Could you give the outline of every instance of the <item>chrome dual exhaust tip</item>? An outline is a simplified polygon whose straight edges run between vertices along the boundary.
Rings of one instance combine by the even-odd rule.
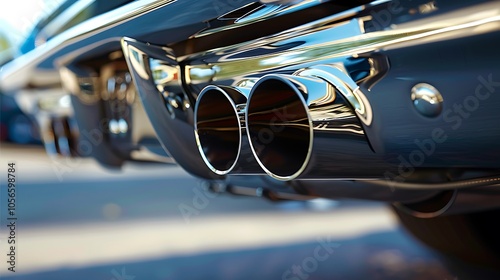
[[[366,125],[371,119],[371,110],[360,97],[361,93],[354,82],[344,83],[337,68],[329,67],[320,67],[316,69],[306,69],[307,76],[301,76],[299,72],[293,75],[272,74],[264,76],[256,82],[248,93],[239,88],[229,87],[208,86],[203,89],[198,98],[195,108],[195,135],[199,151],[207,166],[218,175],[250,173],[255,174],[266,174],[278,180],[338,178],[343,179],[376,178],[387,169],[387,164],[373,152],[365,135],[362,122]],[[367,170],[366,166],[372,166],[367,173],[361,174],[359,166],[363,166],[363,170]],[[313,75],[324,71],[324,77]]]
[[[313,133],[312,124],[304,96],[316,92],[328,92],[334,99],[335,92],[333,88],[325,82],[318,80],[307,78],[284,75],[268,75],[260,79],[254,86],[251,92],[247,108],[246,120],[247,130],[251,146],[257,161],[266,172],[272,177],[283,180],[292,179],[298,176],[304,169],[310,157],[313,143]]]
[[[194,122],[196,142],[202,158],[206,165],[215,173],[219,175],[225,175],[230,173],[249,174],[258,174],[263,173],[252,154],[245,132],[244,119],[244,110],[246,105],[247,99],[242,90],[231,87],[222,87],[210,85],[204,88],[200,93],[197,100],[194,111]]]
[[[389,170],[387,164],[372,151],[362,126],[371,123],[371,110],[358,86],[339,68],[331,66],[318,66],[318,68],[310,68],[292,75],[271,74],[263,77],[255,83],[249,95],[246,110],[246,127],[252,150],[257,161],[268,175],[279,180],[308,179],[346,179],[379,178],[383,172]]]

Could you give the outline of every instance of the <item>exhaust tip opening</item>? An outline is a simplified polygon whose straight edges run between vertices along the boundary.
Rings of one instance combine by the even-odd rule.
[[[312,128],[304,98],[296,85],[284,77],[270,75],[264,77],[256,83],[250,95],[247,107],[246,122],[248,135],[252,150],[259,164],[271,177],[281,180],[291,180],[300,175],[307,165],[309,160],[312,147]]]
[[[195,108],[195,135],[198,148],[201,155],[204,161],[213,172],[220,175],[224,175],[230,172],[235,166],[239,156],[241,145],[241,126],[235,104],[225,91],[215,86],[208,86],[200,93]]]

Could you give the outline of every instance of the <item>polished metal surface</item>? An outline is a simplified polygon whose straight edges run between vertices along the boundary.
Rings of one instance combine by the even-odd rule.
[[[403,54],[387,56],[390,52],[408,48],[416,48],[422,45],[464,39],[480,29],[482,33],[495,32],[500,21],[500,11],[491,3],[483,3],[465,8],[423,10],[411,8],[412,3],[405,3],[405,8],[391,18],[395,23],[383,28],[378,28],[376,14],[390,7],[387,1],[377,1],[370,4],[347,9],[315,21],[293,27],[272,35],[193,53],[176,56],[174,49],[127,39],[125,46],[129,53],[129,65],[139,78],[138,86],[143,100],[150,108],[146,109],[165,147],[169,150],[180,150],[176,138],[188,139],[192,134],[185,130],[183,137],[165,130],[180,127],[180,122],[172,126],[163,115],[165,110],[172,120],[183,121],[194,128],[192,110],[200,91],[209,86],[252,87],[252,93],[246,108],[246,127],[256,159],[267,173],[276,179],[285,180],[372,179],[427,180],[428,175],[418,176],[420,167],[428,167],[426,164],[413,166],[411,175],[400,179],[404,164],[397,161],[403,156],[415,156],[412,149],[400,149],[396,152],[387,153],[389,149],[397,146],[386,147],[379,136],[387,130],[395,133],[405,131],[401,127],[391,130],[381,121],[391,117],[386,107],[395,105],[395,92],[380,89],[388,74],[398,75],[391,80],[392,84],[402,81],[415,81],[412,86],[425,81],[419,77],[406,77],[404,71],[393,73],[402,66],[396,64]],[[189,46],[189,40],[216,37],[221,34],[236,35],[240,26],[236,23],[206,30],[203,36],[188,38],[184,46]],[[149,72],[157,70],[160,63],[168,77],[180,76],[170,82],[170,90],[164,90]],[[295,117],[281,122],[272,119],[273,109],[300,108]],[[313,79],[330,85],[334,90],[312,90],[296,81]],[[162,108],[165,97],[178,99],[173,103],[188,102],[190,108],[183,107],[182,113],[168,100]],[[197,150],[201,149],[200,162],[205,156],[206,147],[198,140]],[[226,175],[234,161],[226,168],[207,168]],[[413,126],[432,127],[424,122],[412,122]],[[446,167],[442,161],[428,165],[432,167]],[[198,174],[205,174],[206,170],[187,169]],[[324,94],[315,99],[310,92]],[[231,158],[236,158],[236,149],[232,149]],[[187,150],[183,155],[197,157]],[[280,132],[280,125],[288,129]],[[276,143],[266,143],[272,138]],[[440,172],[439,180],[445,178]],[[234,109],[228,111],[234,116]],[[237,143],[237,136],[231,137]],[[318,106],[316,102],[325,102]]]
[[[259,163],[270,176],[279,179],[293,179],[302,173],[308,163],[313,143],[313,125],[309,113],[308,105],[317,106],[331,106],[336,98],[335,90],[330,84],[318,79],[290,76],[266,75],[255,84],[250,94],[246,115],[246,125],[252,149]],[[335,118],[335,109],[333,106],[329,108],[333,119]]]
[[[92,151],[101,163],[119,167],[125,160],[173,162],[153,148],[164,148],[185,169],[196,176],[215,181],[234,194],[249,194],[277,199],[298,199],[302,197],[353,197],[410,203],[431,199],[441,190],[491,185],[499,182],[500,133],[497,122],[499,99],[494,89],[498,86],[498,52],[500,28],[500,10],[496,1],[442,1],[437,6],[428,1],[246,1],[148,1],[137,1],[58,36],[41,48],[3,69],[0,75],[2,89],[12,90],[34,86],[58,85],[60,80],[54,68],[58,68],[77,112],[82,134],[102,129],[105,135]],[[64,125],[55,123],[51,148],[63,154],[72,153]],[[50,108],[55,102],[45,98],[39,109]],[[129,109],[123,112],[114,111],[113,106]],[[88,61],[97,68],[88,72]],[[122,65],[106,64],[119,59]],[[466,112],[456,108],[473,108]],[[131,72],[125,69],[125,59]]]
[[[310,65],[324,61],[335,61],[349,55],[340,40],[349,40],[347,38],[361,34],[360,23],[355,20],[331,24],[328,29],[323,26],[329,22],[325,20],[306,26],[302,26],[276,35],[235,46],[230,46],[211,52],[203,53],[209,63],[198,64],[196,60],[189,65],[188,71],[189,79],[195,83],[203,83],[211,80],[218,81],[254,75],[280,69],[300,69],[302,65]],[[338,20],[339,16],[335,15],[331,21]],[[256,56],[255,52],[262,53]],[[196,58],[197,54],[192,55]]]
[[[337,64],[325,65],[319,65],[299,70],[294,75],[316,77],[325,80],[335,88],[348,102],[351,107],[353,107],[358,118],[367,126],[371,125],[373,118],[373,112],[370,104],[365,94],[361,90],[354,80],[350,77],[345,68],[342,64],[338,63]]]
[[[434,7],[423,1],[402,1],[401,9],[391,10],[391,1],[362,1],[355,4],[312,0],[272,3],[244,14],[240,10],[251,1],[240,1],[230,9],[213,7],[218,1],[158,1],[136,2],[108,15],[110,20],[97,19],[83,25],[47,43],[44,50],[38,50],[4,69],[1,78],[13,78],[1,86],[10,89],[36,81],[36,85],[43,85],[42,75],[34,75],[24,80],[16,75],[31,68],[30,73],[41,73],[40,69],[62,67],[62,77],[68,71],[75,75],[65,81],[78,108],[93,107],[93,111],[83,110],[89,129],[102,119],[102,115],[92,114],[100,106],[109,106],[109,101],[140,105],[130,119],[119,114],[111,116],[109,124],[113,146],[106,147],[111,151],[122,148],[115,144],[138,144],[129,155],[133,159],[144,150],[147,158],[154,158],[141,143],[136,129],[148,125],[146,115],[162,145],[182,167],[200,178],[233,180],[238,174],[260,174],[250,178],[262,179],[254,193],[259,194],[269,192],[268,185],[283,190],[295,189],[301,195],[314,195],[317,186],[338,187],[342,194],[354,194],[360,190],[347,191],[349,180],[364,181],[382,193],[368,194],[383,200],[426,198],[436,189],[461,187],[459,180],[488,177],[484,175],[467,178],[451,176],[479,168],[491,168],[481,172],[493,176],[498,168],[498,130],[491,125],[481,126],[484,120],[492,115],[499,102],[497,95],[493,95],[476,110],[460,120],[459,127],[445,130],[447,138],[430,146],[427,138],[442,140],[430,129],[446,127],[447,110],[462,102],[469,107],[476,104],[469,96],[480,83],[483,91],[496,86],[496,35],[500,30],[500,10],[494,1],[463,5],[447,3]],[[126,88],[131,80],[117,72],[103,77],[104,67],[88,76],[77,63],[105,55],[114,56],[122,36],[137,38],[122,40],[123,53],[140,97],[129,101]],[[241,165],[247,132],[259,163],[272,178],[250,170]],[[236,101],[228,92],[242,87],[252,89],[248,102]],[[299,20],[311,10],[319,15],[305,24]],[[413,87],[424,83],[424,87],[415,87],[413,100],[407,95]],[[475,46],[475,42],[488,40],[492,45]],[[266,33],[265,25],[282,28]],[[325,8],[325,15],[307,7]],[[404,195],[393,193],[391,188],[405,191]],[[427,183],[425,192],[419,193],[422,183]],[[216,136],[216,140],[205,137],[207,132]],[[491,154],[473,154],[481,149]],[[381,22],[380,14],[391,16]]]
[[[289,69],[294,67],[308,66],[320,63],[343,60],[348,57],[357,57],[361,55],[388,48],[397,48],[403,45],[418,45],[423,41],[430,42],[452,38],[457,38],[465,36],[481,27],[494,30],[500,21],[500,12],[494,3],[489,3],[447,14],[436,16],[430,21],[421,20],[392,26],[389,30],[366,32],[365,26],[376,20],[370,17],[355,18],[356,14],[365,10],[363,6],[352,9],[278,34],[243,44],[229,46],[198,54],[209,58],[210,63],[200,64],[190,64],[189,69],[190,80],[195,81],[213,80],[217,81],[280,69]],[[257,50],[261,50],[261,55],[254,55]],[[198,73],[208,73],[202,76]]]
[[[249,12],[241,17],[236,19],[232,25],[223,27],[210,29],[201,32],[194,37],[201,37],[206,36],[231,29],[236,29],[256,22],[263,21],[267,20],[271,18],[285,15],[291,13],[296,12],[331,0],[302,0],[300,1],[285,1],[278,3],[266,3],[258,8]],[[224,14],[220,17],[224,18]]]
[[[246,104],[246,97],[242,101],[234,100],[228,93],[232,91],[238,94],[233,98],[237,98],[243,95],[232,89],[224,89],[213,86],[208,86],[201,91],[194,110],[195,118],[194,127],[196,140],[199,151],[205,162],[214,173],[221,175],[225,175],[233,169],[239,156],[241,148],[241,133],[242,128],[239,119],[239,113],[236,104]]]
[[[382,171],[391,169],[370,148],[359,120],[337,87],[319,78],[288,75],[277,75],[271,74],[263,77],[253,87],[249,97],[246,115],[247,130],[252,148],[258,162],[271,177],[280,180],[292,180],[298,178],[349,178],[378,177]],[[355,166],[364,166],[362,172]]]
[[[37,69],[41,63],[48,59],[59,52],[63,52],[66,47],[97,35],[107,30],[132,20],[147,13],[165,6],[177,1],[178,0],[144,0],[142,1],[136,1],[105,14],[93,18],[57,36],[50,40],[41,48],[37,48],[29,53],[4,66],[0,74],[1,86],[2,90],[7,91],[14,90],[27,84],[34,74],[39,71]]]
[[[76,21],[75,19],[81,18],[82,16],[90,6],[96,2],[95,0],[82,0],[74,2],[74,4],[68,7],[54,18],[37,33],[34,42],[35,42],[35,46],[39,46],[47,42],[47,39],[52,37],[62,30],[66,27],[64,26],[71,25],[71,21]]]
[[[243,91],[248,91],[248,89],[243,88],[207,86],[200,93],[197,100],[194,111],[195,118],[194,127],[196,140],[199,152],[208,167],[215,173],[219,175],[234,174],[262,174],[263,172],[253,157],[248,141],[244,121],[244,117],[247,101],[247,97],[248,93],[244,94]]]
[[[407,92],[410,87],[402,91],[394,91],[388,87],[380,88],[380,84],[388,83],[405,87],[401,81],[409,81],[414,85],[425,81],[437,87],[447,101],[451,93],[434,82],[403,72],[397,62],[401,60],[401,55],[391,53],[400,50],[487,34],[498,30],[500,12],[494,1],[454,6],[447,3],[431,9],[423,3],[412,3],[404,0],[396,11],[385,1],[378,1],[341,10],[317,20],[254,39],[192,53],[187,48],[180,58],[167,46],[179,41],[192,39],[206,31],[202,37],[208,40],[214,35],[225,34],[230,37],[238,33],[240,27],[279,18],[286,14],[296,14],[298,18],[303,8],[324,1],[308,1],[267,4],[271,5],[282,5],[278,12],[265,13],[256,11],[243,15],[234,22],[216,27],[203,26],[177,32],[171,32],[182,25],[176,20],[174,8],[187,8],[178,1],[138,1],[90,21],[56,38],[34,53],[3,69],[2,74],[2,87],[13,88],[22,75],[15,75],[17,69],[35,67],[43,60],[60,51],[65,55],[75,50],[67,46],[81,44],[78,53],[91,50],[95,43],[108,39],[114,41],[123,35],[138,36],[145,42],[154,42],[141,48],[146,49],[164,48],[169,50],[167,56],[159,55],[144,63],[150,65],[146,67],[135,67],[137,74],[148,80],[145,68],[161,74],[152,77],[155,85],[162,96],[157,101],[165,107],[170,119],[184,120],[187,125],[193,125],[193,108],[198,93],[208,84],[237,86],[242,81],[256,80],[267,74],[291,74],[302,69],[314,69],[319,65],[335,65],[340,63],[345,69],[344,74],[356,84],[346,84],[350,92],[343,95],[354,109],[374,152],[394,161],[399,155],[408,156],[413,150],[408,144],[412,139],[398,142],[402,148],[393,143],[406,136],[414,138],[426,128],[443,124],[418,122],[410,118],[412,114],[395,119],[384,111],[403,111],[408,108],[393,106],[399,98],[392,92]],[[156,18],[159,10],[169,19],[161,23],[166,32],[160,33],[156,25],[145,27],[143,18],[150,16]],[[162,90],[165,80],[161,73],[172,73],[173,89]],[[394,64],[383,66],[373,62],[377,55],[385,55],[392,54],[386,60]],[[405,130],[404,122],[412,124],[415,129],[410,133],[399,135],[395,132]],[[384,11],[392,14],[383,25],[378,17]],[[430,158],[430,167],[446,165],[439,159]],[[388,122],[396,123],[394,129],[388,129]],[[370,64],[370,67],[360,66],[357,62]],[[235,10],[249,3],[243,1]],[[428,70],[424,67],[417,72],[424,73]],[[388,79],[382,78],[388,73],[393,75]],[[446,150],[435,155],[450,154]],[[79,90],[85,91],[90,82]],[[457,131],[453,139],[460,138]],[[451,149],[457,146],[446,143]],[[464,123],[463,130],[470,126]],[[165,145],[168,150],[175,148]],[[386,110],[387,106],[396,110]],[[86,40],[94,36],[95,40]],[[336,85],[340,92],[341,85]],[[468,166],[462,162],[461,167]],[[380,75],[372,75],[378,71]],[[182,21],[190,24],[194,22]]]
[[[178,164],[195,175],[203,178],[220,179],[219,175],[215,174],[205,163],[199,153],[194,130],[194,116],[193,111],[195,99],[191,96],[184,94],[180,73],[180,68],[171,51],[167,48],[145,44],[129,38],[124,38],[121,43],[133,80],[140,95],[140,99],[161,143]],[[164,80],[154,76],[152,65],[168,65],[170,76],[159,88],[159,81]],[[171,100],[177,100],[176,104],[183,104],[180,106],[171,106],[169,111],[164,103],[171,103]]]
[[[419,83],[412,88],[411,93],[411,98],[416,109],[420,113],[425,116],[430,117],[436,117],[442,112],[443,104],[443,98],[440,92],[433,86],[429,84],[425,83]]]

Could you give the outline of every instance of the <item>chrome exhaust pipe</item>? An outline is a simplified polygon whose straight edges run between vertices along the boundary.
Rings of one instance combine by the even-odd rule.
[[[219,175],[234,174],[265,174],[256,161],[251,151],[245,131],[244,120],[244,111],[246,106],[247,98],[242,89],[231,87],[209,85],[202,90],[198,96],[194,111],[195,125],[194,123],[196,141],[199,151],[206,165],[215,173]]]
[[[278,180],[335,178],[344,179],[379,178],[388,167],[371,149],[364,132],[361,120],[365,122],[371,121],[371,115],[367,114],[369,104],[356,104],[359,100],[363,101],[351,84],[342,83],[336,76],[322,78],[311,75],[312,71],[304,71],[309,76],[285,75],[273,74],[264,76],[256,82],[250,93],[246,111],[246,124],[252,150],[257,161],[268,175]]]
[[[43,140],[47,151],[51,154],[59,155],[65,157],[72,157],[77,156],[77,140],[75,136],[75,128],[72,126],[68,117],[62,117],[60,118],[53,118],[50,122],[50,136],[45,135]]]

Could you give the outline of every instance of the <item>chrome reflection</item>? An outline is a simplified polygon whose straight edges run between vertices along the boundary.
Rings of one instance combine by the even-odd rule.
[[[239,121],[236,105],[231,97],[225,91],[218,87],[214,86],[208,86],[201,91],[195,106],[195,135],[199,151],[205,162],[213,172],[220,175],[224,175],[234,168],[241,146],[241,125]]]
[[[394,25],[388,30],[365,32],[365,25],[374,19],[370,17],[353,18],[367,7],[361,6],[339,14],[271,36],[240,44],[191,55],[190,59],[202,56],[211,58],[211,62],[207,64],[201,63],[189,65],[189,79],[195,82],[201,82],[220,81],[237,77],[246,77],[279,69],[298,69],[317,64],[322,64],[336,62],[351,57],[358,57],[363,54],[374,52],[378,50],[397,47],[402,45],[420,45],[423,39],[428,43],[449,38],[456,38],[489,31],[498,30],[500,25],[500,11],[497,5],[492,3],[487,3],[437,16],[430,20],[414,21],[398,25]],[[210,71],[211,75],[198,75]],[[255,55],[257,49],[261,55]]]
[[[245,42],[187,54],[170,60],[158,46],[129,41],[123,47],[128,49],[135,48],[147,53],[147,57],[165,61],[170,68],[166,72],[179,67],[179,87],[172,90],[158,88],[157,82],[163,77],[141,77],[139,69],[144,68],[151,73],[155,66],[151,62],[136,69],[142,98],[147,100],[150,119],[156,123],[156,131],[169,150],[176,152],[175,158],[188,157],[197,161],[188,149],[194,149],[204,167],[206,162],[199,156],[199,150],[203,153],[206,144],[196,142],[187,128],[196,123],[190,116],[192,109],[166,119],[164,112],[178,109],[180,103],[176,100],[170,100],[165,110],[165,96],[187,95],[193,105],[199,92],[208,85],[231,86],[249,85],[253,87],[246,110],[246,128],[256,157],[271,176],[280,180],[338,178],[380,178],[381,174],[390,169],[383,159],[376,156],[369,143],[363,129],[375,127],[372,107],[369,101],[369,90],[389,69],[388,61],[383,65],[374,57],[381,55],[378,51],[411,46],[454,39],[499,29],[500,12],[494,4],[488,3],[414,20],[401,24],[394,24],[383,29],[367,28],[373,19],[369,15],[372,7],[388,1],[376,1],[369,5],[361,6],[269,36]],[[367,61],[368,69],[365,76],[356,75],[356,66],[349,68],[349,63],[357,59]],[[334,89],[312,90],[305,86],[305,80],[324,82]],[[195,36],[204,36],[238,27],[237,23],[205,31]],[[183,159],[185,169],[205,172]],[[276,109],[286,116],[284,120],[276,119]],[[217,170],[229,173],[230,166],[226,169],[219,166]],[[287,117],[288,109],[293,110],[295,116]],[[236,134],[232,135],[231,141],[238,142]],[[226,111],[235,114],[230,105]],[[160,91],[162,99],[156,97]]]
[[[202,90],[199,95],[194,109],[195,119],[195,133],[198,149],[204,161],[211,170],[218,175],[233,174],[254,174],[263,173],[253,156],[246,135],[244,125],[244,114],[247,100],[248,90],[243,88],[238,88],[223,86],[217,86],[209,85]]]
[[[297,177],[305,168],[309,160],[313,137],[312,122],[309,116],[307,104],[314,104],[322,96],[315,96],[315,93],[335,98],[334,89],[322,80],[290,76],[270,75],[264,76],[257,82],[250,93],[246,116],[246,127],[252,150],[258,162],[267,174],[277,179],[285,180]]]
[[[373,112],[370,104],[364,93],[361,90],[359,86],[355,83],[341,64],[335,64],[331,65],[323,65],[315,66],[302,70],[297,71],[295,74],[301,76],[309,76],[324,79],[334,86],[339,93],[345,98],[354,109],[357,115],[365,125],[370,126],[373,119]]]
[[[169,5],[178,0],[142,0],[140,1],[135,1],[104,14],[95,17],[85,21],[46,42],[42,48],[37,48],[27,54],[4,66],[0,74],[0,87],[5,91],[11,91],[22,87],[37,79],[37,69],[41,68],[39,64],[48,59],[53,55],[76,43],[100,34],[119,25],[124,24],[148,13]]]
[[[359,20],[349,20],[345,22],[331,24],[326,27],[317,27],[315,23],[297,28],[283,33],[253,41],[240,46],[232,46],[218,50],[211,51],[203,55],[210,57],[213,56],[214,61],[209,64],[191,64],[188,69],[190,79],[197,83],[205,81],[229,79],[235,77],[246,77],[257,73],[261,73],[285,67],[299,69],[301,64],[312,63],[316,64],[320,62],[337,58],[342,58],[347,55],[346,48],[341,44],[342,40],[346,40],[350,37],[362,34]],[[343,16],[336,15],[329,20],[337,20]],[[210,75],[200,75],[200,73],[208,73],[209,71],[214,72]],[[328,20],[316,24],[327,25]],[[335,46],[330,42],[338,42]],[[195,53],[192,57],[198,57]]]
[[[149,75],[147,69],[146,61],[145,57],[145,53],[133,46],[130,46],[125,53],[127,54],[126,57],[129,61],[130,65],[133,69],[141,78],[145,79],[149,79]]]
[[[149,66],[150,66],[153,78],[158,89],[161,92],[165,90],[165,86],[173,84],[178,84],[179,76],[179,70],[177,67],[166,64],[162,61],[157,59],[149,59]]]
[[[434,117],[438,116],[441,112],[443,107],[443,98],[440,92],[433,86],[429,84],[425,83],[419,83],[412,88],[411,93],[411,99],[417,111],[423,115],[429,117]]]
[[[305,9],[325,2],[324,0],[303,0],[299,1],[284,1],[280,3],[264,3],[259,7],[253,10],[239,18],[236,19],[233,25],[216,28],[205,30],[195,35],[194,38],[206,36],[223,31],[230,29],[234,29],[260,21],[267,20],[274,17],[280,16]],[[224,15],[219,18],[223,18],[226,16]]]
[[[370,148],[358,117],[345,97],[336,86],[325,79],[312,76],[307,77],[291,75],[270,74],[263,77],[254,85],[250,94],[246,114],[246,127],[252,150],[257,161],[268,175],[279,180],[292,180],[298,178],[312,179],[343,176],[370,176],[366,174],[360,175],[356,167],[356,162],[377,166],[373,174],[380,171],[380,167],[384,166]],[[302,75],[309,72],[297,72]]]
[[[142,43],[130,38],[123,38],[122,47],[134,82],[139,93],[141,102],[163,148],[175,159],[178,164],[196,176],[209,179],[221,179],[218,175],[208,168],[199,153],[195,138],[193,105],[195,101],[192,95],[186,94],[182,84],[182,75],[174,70],[180,68],[171,50],[163,47]]]
[[[361,118],[368,122],[372,121],[371,108],[369,114],[365,114],[369,104],[355,92],[360,92],[354,82],[347,82],[336,76],[334,70],[326,74],[321,71],[334,69],[341,70],[331,65],[321,65],[314,68],[301,70],[292,75],[271,74],[263,77],[254,85],[248,99],[246,115],[246,127],[252,150],[257,161],[268,175],[279,180],[335,178],[374,178],[390,167],[371,149],[365,134]],[[349,98],[357,102],[357,107],[352,107]],[[358,173],[360,165],[366,171],[362,174]]]

